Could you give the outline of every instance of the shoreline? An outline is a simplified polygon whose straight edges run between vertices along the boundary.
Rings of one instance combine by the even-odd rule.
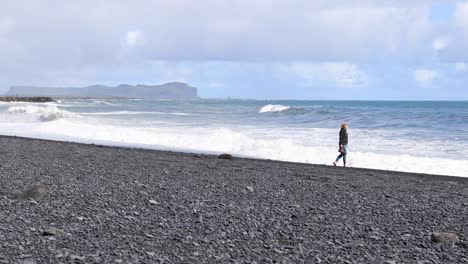
[[[138,145],[132,146],[132,144],[124,145],[112,144],[108,142],[93,143],[79,142],[67,140],[59,140],[40,138],[6,135],[0,135],[0,138],[14,138],[26,140],[36,140],[54,143],[60,143],[75,144],[79,145],[100,147],[101,148],[139,150],[143,151],[167,153],[170,154],[194,156],[203,156],[213,158],[217,158],[217,156],[224,153],[197,152],[193,152],[189,150],[171,150],[170,147],[161,147],[160,149],[156,148],[146,147],[140,144]],[[347,170],[351,170],[386,173],[387,174],[406,174],[415,176],[416,175],[423,177],[437,177],[460,178],[466,178],[468,181],[468,176],[459,176],[451,175],[435,174],[420,172],[411,172],[379,169],[356,167],[348,167],[344,168],[338,164],[335,168]],[[309,163],[266,159],[244,156],[234,156],[235,159],[238,159],[254,161],[264,161],[291,164],[318,166],[322,166],[326,168],[333,167],[333,165]],[[230,154],[229,152],[224,154]]]
[[[87,144],[5,136],[0,136],[0,211],[0,262],[5,263],[224,263],[414,263],[465,263],[468,250],[468,178],[329,166],[242,158],[227,160],[208,155]],[[452,233],[458,240],[453,242],[434,242],[432,236],[438,232]]]

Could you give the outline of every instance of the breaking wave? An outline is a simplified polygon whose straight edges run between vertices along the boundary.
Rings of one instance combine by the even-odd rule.
[[[40,121],[44,122],[53,121],[58,119],[72,117],[76,116],[76,114],[60,109],[56,106],[50,106],[43,107],[32,105],[28,105],[26,106],[13,106],[9,107],[7,111],[8,113],[25,114],[36,116]]]
[[[146,111],[111,111],[109,112],[97,112],[83,113],[81,114],[88,115],[136,115],[172,115],[183,116],[187,116],[190,114],[178,112],[166,112]]]
[[[259,113],[277,112],[280,112],[288,110],[292,108],[289,106],[279,105],[275,105],[269,104],[264,106],[259,110],[258,114]]]
[[[300,115],[317,112],[318,111],[313,111],[302,108],[288,106],[282,105],[274,105],[270,104],[262,107],[258,112],[259,114],[278,113],[286,114],[291,115]]]

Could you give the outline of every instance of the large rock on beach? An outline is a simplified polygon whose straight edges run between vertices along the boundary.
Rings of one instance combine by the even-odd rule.
[[[38,185],[34,185],[25,191],[21,193],[17,194],[17,196],[15,197],[22,199],[38,199],[44,197],[47,193],[48,192],[47,189]]]
[[[231,160],[233,159],[233,156],[230,154],[222,154],[218,156],[218,159],[222,159]]]
[[[458,243],[459,241],[459,239],[457,235],[453,233],[441,232],[435,232],[431,234],[431,240],[436,243],[446,243],[451,244]]]

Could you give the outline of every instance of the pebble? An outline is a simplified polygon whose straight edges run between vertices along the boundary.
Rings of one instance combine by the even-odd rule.
[[[153,205],[159,205],[159,202],[155,201],[157,200],[151,199],[147,201],[149,202],[149,203]]]
[[[23,259],[17,263],[21,264],[36,264],[37,262],[32,259]]]
[[[80,260],[82,261],[86,259],[86,258],[87,257],[78,255],[72,254],[68,255],[68,257],[72,260]]]
[[[147,233],[145,233],[145,236],[149,238],[155,238],[155,236]]]
[[[56,236],[61,235],[66,233],[64,231],[60,229],[55,227],[53,227],[45,229],[42,233],[43,236]]]
[[[354,248],[357,247],[366,245],[365,244],[363,240],[356,239],[358,240],[354,240],[349,243],[350,246]]]

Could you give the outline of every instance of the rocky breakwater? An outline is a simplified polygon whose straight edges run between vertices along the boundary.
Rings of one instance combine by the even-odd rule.
[[[40,96],[32,96],[34,97],[22,96],[0,96],[0,102],[30,102],[37,103],[54,102],[53,98],[52,97]]]

